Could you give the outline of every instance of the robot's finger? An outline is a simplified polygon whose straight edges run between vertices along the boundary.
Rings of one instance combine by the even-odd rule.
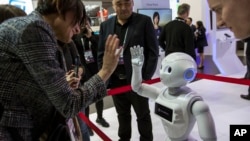
[[[130,49],[131,57],[133,58],[135,56],[134,51],[134,47],[131,47]]]
[[[131,56],[133,56],[133,48],[131,46],[130,49]]]
[[[140,54],[140,46],[137,46],[136,48],[136,52],[135,50],[137,56],[141,55]]]
[[[143,55],[143,52],[144,48],[142,47],[140,47],[140,54]]]

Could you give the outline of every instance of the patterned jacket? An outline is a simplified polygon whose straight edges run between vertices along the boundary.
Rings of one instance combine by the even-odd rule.
[[[37,135],[41,134],[41,133],[51,121],[55,109],[65,117],[67,118],[72,117],[78,113],[82,108],[106,96],[106,88],[104,83],[97,74],[95,75],[80,88],[74,91],[69,86],[65,77],[66,72],[62,68],[62,59],[60,59],[62,55],[58,48],[56,39],[52,29],[42,18],[38,12],[34,11],[29,15],[25,17],[20,17],[8,20],[1,24],[0,29],[0,103],[1,109],[0,126],[27,128],[32,128],[32,131]]]

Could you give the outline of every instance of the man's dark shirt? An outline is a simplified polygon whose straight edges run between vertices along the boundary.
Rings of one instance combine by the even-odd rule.
[[[161,34],[159,38],[159,43],[161,47],[165,50],[165,54],[166,56],[171,53],[176,52],[183,52],[188,54],[191,56],[195,59],[196,59],[196,56],[194,46],[194,39],[192,30],[189,25],[186,24],[184,19],[177,17],[176,19],[172,21],[165,25]]]

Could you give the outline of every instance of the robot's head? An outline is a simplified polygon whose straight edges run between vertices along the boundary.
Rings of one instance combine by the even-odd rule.
[[[196,75],[197,71],[197,67],[196,63],[192,57],[187,54],[179,52],[175,52],[177,53],[172,53],[165,57],[162,61],[160,72],[160,76],[161,82],[165,85],[169,87],[180,87],[186,85],[186,84],[194,79]]]

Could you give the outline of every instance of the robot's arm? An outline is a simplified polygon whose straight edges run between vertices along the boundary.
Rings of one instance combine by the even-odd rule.
[[[133,91],[137,92],[137,94],[138,94],[145,97],[151,98],[155,100],[158,96],[160,92],[159,92],[158,88],[152,86],[147,84],[142,84],[142,78],[141,71],[143,64],[144,61],[143,48],[139,46],[130,48],[131,56],[132,69],[133,69],[132,73],[131,86]]]
[[[217,139],[216,135],[216,131],[212,115],[211,114],[208,105],[203,101],[197,101],[193,104],[192,108],[192,112],[196,119],[200,136],[203,140],[204,141],[216,141]]]

